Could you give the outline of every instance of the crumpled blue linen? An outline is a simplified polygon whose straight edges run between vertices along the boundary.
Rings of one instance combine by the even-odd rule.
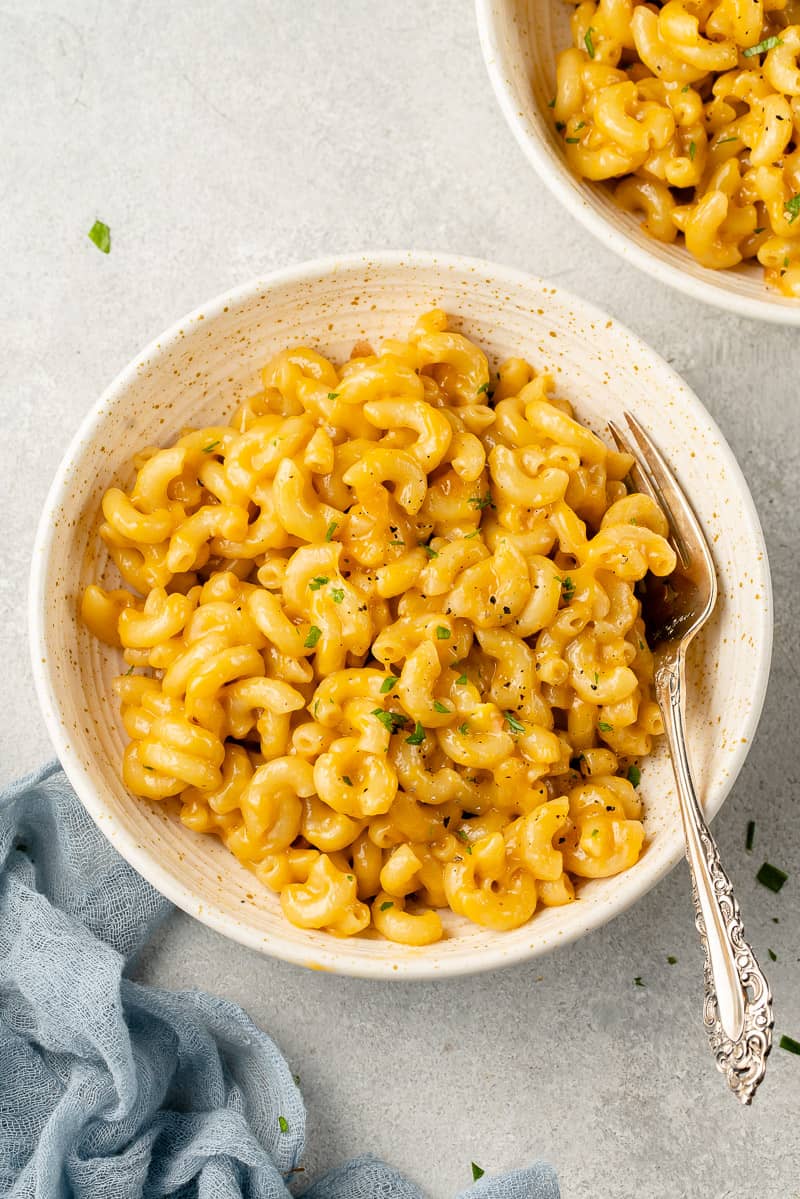
[[[425,1199],[420,1190],[390,1167],[367,1155],[333,1170],[308,1187],[299,1167],[305,1147],[305,1113],[301,1095],[277,1046],[236,1005],[197,991],[172,992],[136,983],[125,971],[171,906],[113,850],[87,815],[56,762],[15,784],[0,799],[0,1195],[21,1199],[290,1199]],[[558,1186],[551,1167],[539,1164],[500,1176],[486,1176],[462,1194],[473,1199],[558,1199]]]

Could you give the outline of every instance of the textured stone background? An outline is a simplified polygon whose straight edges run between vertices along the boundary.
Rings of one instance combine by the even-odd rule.
[[[778,1029],[800,1038],[800,857],[796,833],[798,686],[798,501],[797,334],[724,315],[681,298],[620,263],[562,212],[532,173],[501,119],[483,69],[471,5],[467,1],[297,0],[7,0],[0,13],[2,192],[0,322],[0,484],[4,531],[0,639],[7,698],[0,739],[4,780],[51,754],[37,709],[27,657],[24,599],[31,542],[46,488],[71,434],[100,391],[145,342],[194,305],[258,273],[323,254],[368,248],[429,248],[482,256],[550,277],[612,312],[656,347],[692,384],[727,434],[753,490],[769,544],[776,594],[776,645],[771,685],[760,733],[716,829],[762,958],[771,946]],[[252,954],[176,914],[144,961],[144,977],[166,985],[207,987],[242,1003],[280,1042],[301,1079],[309,1110],[309,1173],[366,1149],[388,1157],[442,1199],[470,1180],[470,1159],[493,1171],[544,1155],[559,1168],[565,1199],[792,1198],[800,1191],[797,1167],[800,1059],[776,1050],[754,1111],[739,1111],[712,1067],[700,1027],[701,975],[685,868],[679,867],[656,891],[606,929],[554,956],[503,973],[428,985],[385,985],[314,975]],[[793,873],[780,897],[757,886],[753,874],[765,857]],[[113,252],[104,258],[85,237],[96,216],[112,226]],[[757,817],[757,849],[744,852],[745,825]]]

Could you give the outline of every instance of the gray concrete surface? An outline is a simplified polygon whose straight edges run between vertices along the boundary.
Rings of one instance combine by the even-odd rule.
[[[27,656],[24,602],[31,542],[40,505],[67,440],[102,388],[147,340],[197,303],[262,271],[333,251],[396,247],[432,248],[483,256],[554,278],[624,320],[666,356],[695,388],[726,432],[753,490],[769,544],[776,593],[776,647],[771,685],[758,737],[716,829],[759,951],[772,948],[778,1031],[800,1037],[800,854],[797,833],[799,635],[797,333],[729,317],[672,293],[619,262],[564,214],[531,172],[503,122],[486,81],[469,0],[338,0],[171,0],[7,0],[0,10],[1,115],[0,496],[3,526],[0,643],[6,698],[0,736],[4,782],[51,754],[34,696]],[[564,1199],[792,1199],[800,1193],[797,1165],[800,1059],[776,1050],[754,1111],[739,1110],[713,1069],[699,1024],[701,979],[685,870],[682,866],[632,911],[582,943],[532,965],[452,983],[385,985],[315,975],[251,954],[177,914],[145,957],[142,977],[166,986],[208,988],[240,1002],[281,1044],[301,1079],[309,1110],[307,1177],[362,1150],[392,1159],[438,1199],[469,1183],[472,1158],[490,1172],[545,1156],[560,1170]],[[756,885],[754,872],[765,857],[792,873],[780,897]],[[104,258],[86,238],[96,216],[110,224],[114,249]],[[745,826],[757,818],[757,849],[744,851]]]

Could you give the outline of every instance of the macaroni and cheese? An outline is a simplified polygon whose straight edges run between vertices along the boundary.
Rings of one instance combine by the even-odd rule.
[[[570,0],[577,5],[571,19],[573,46],[559,54],[553,116],[572,169],[588,180],[615,180],[614,197],[624,209],[644,215],[643,227],[651,236],[668,243],[682,233],[688,251],[704,266],[721,270],[755,258],[764,268],[767,282],[788,296],[800,296],[800,0],[671,0],[657,5],[636,0]]]
[[[168,448],[147,447],[136,456],[133,487],[106,491],[99,534],[126,587],[88,586],[82,600],[83,621],[108,645],[122,647],[128,670],[114,681],[128,737],[121,774],[131,792],[154,802],[177,796],[186,826],[218,837],[279,899],[293,924],[349,937],[371,927],[390,940],[422,946],[443,937],[439,910],[447,907],[491,929],[511,929],[530,919],[536,908],[573,902],[576,879],[612,876],[636,863],[644,842],[638,765],[663,725],[651,692],[652,664],[634,585],[650,571],[667,576],[676,565],[664,516],[650,499],[625,489],[631,458],[605,446],[553,392],[553,380],[516,357],[491,374],[486,356],[435,310],[421,317],[407,341],[386,340],[377,353],[362,343],[339,369],[311,348],[284,349],[263,369],[263,389],[246,400],[229,424],[187,430]]]

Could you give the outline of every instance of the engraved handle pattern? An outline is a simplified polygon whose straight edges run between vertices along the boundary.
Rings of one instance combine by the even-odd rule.
[[[656,672],[656,688],[665,721],[681,807],[697,925],[704,951],[704,1023],[718,1069],[724,1074],[731,1090],[744,1105],[750,1104],[764,1075],[772,1041],[773,1015],[771,989],[745,937],[739,906],[730,880],[721,863],[718,848],[706,822],[693,786],[686,747],[684,712],[684,667],[682,654],[673,659],[660,662]]]

